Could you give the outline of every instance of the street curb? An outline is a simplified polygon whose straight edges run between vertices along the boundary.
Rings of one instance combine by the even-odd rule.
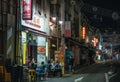
[[[63,77],[68,77],[72,75],[73,74],[64,74]]]
[[[79,70],[77,70],[71,73],[65,74],[64,73],[63,77],[68,77],[72,75],[77,73]]]

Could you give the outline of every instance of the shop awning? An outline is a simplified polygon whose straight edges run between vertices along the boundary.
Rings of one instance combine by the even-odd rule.
[[[65,41],[68,42],[69,42],[75,45],[81,46],[87,48],[88,48],[85,44],[78,41],[74,39],[70,38],[65,38]]]
[[[77,46],[85,48],[91,51],[95,51],[95,48],[87,46],[86,43],[83,43],[76,40],[72,38],[65,38],[66,43],[70,42],[70,44],[75,45],[79,45]]]
[[[30,28],[26,27],[23,27],[23,29],[28,31],[37,35],[40,35],[44,37],[51,38],[53,38],[45,32],[44,32]]]

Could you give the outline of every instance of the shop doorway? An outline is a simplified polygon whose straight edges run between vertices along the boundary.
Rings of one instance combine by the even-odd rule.
[[[28,46],[28,57],[31,61],[32,59],[33,58],[37,59],[37,43],[35,42],[29,41]]]

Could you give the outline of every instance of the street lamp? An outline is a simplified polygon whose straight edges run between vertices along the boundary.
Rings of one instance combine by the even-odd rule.
[[[59,21],[57,17],[52,17],[53,22],[56,24],[57,30],[57,34],[56,32],[57,36],[57,52],[59,49],[59,24],[61,26],[63,23],[64,22],[60,20]]]
[[[59,20],[57,26],[57,33],[58,31],[57,36],[58,36],[57,39],[57,50],[59,50],[59,46],[58,48],[59,44],[59,27],[60,25],[60,28],[63,23],[63,21]]]
[[[63,21],[62,22],[60,19],[59,24],[62,25]]]
[[[52,19],[55,23],[56,20],[56,17],[52,17]]]

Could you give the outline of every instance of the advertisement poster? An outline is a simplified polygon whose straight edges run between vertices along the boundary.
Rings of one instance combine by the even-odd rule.
[[[39,67],[41,64],[41,62],[45,62],[46,64],[46,59],[45,50],[45,46],[38,46],[37,49],[37,54],[38,52],[37,59],[37,66]]]
[[[46,62],[46,58],[45,54],[38,54],[37,57],[37,66],[39,67],[41,64],[41,62]]]
[[[38,46],[37,49],[37,53],[40,54],[45,54],[45,46]]]

